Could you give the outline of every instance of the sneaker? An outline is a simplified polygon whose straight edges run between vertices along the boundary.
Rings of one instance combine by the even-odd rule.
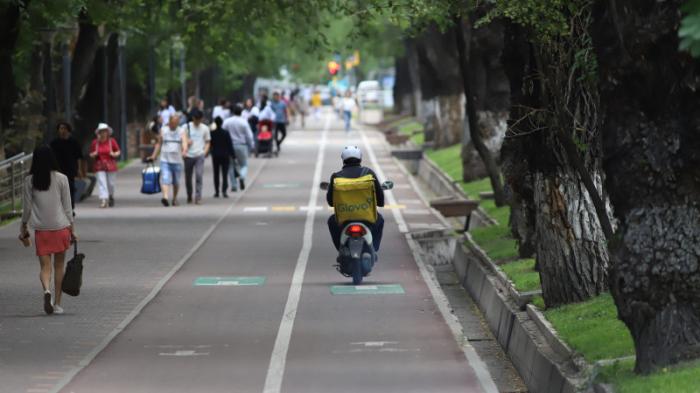
[[[108,201],[103,199],[102,201],[101,199],[100,206],[98,207],[102,208],[106,208],[108,205]]]
[[[223,198],[229,198],[228,194],[225,192],[223,194]]]
[[[219,198],[219,193],[215,193],[214,196],[214,198]],[[225,192],[224,195],[226,195]]]
[[[241,190],[245,190],[245,180],[242,178],[240,178],[240,188]]]
[[[51,293],[48,291],[46,291],[43,296],[44,300],[44,309],[45,313],[49,315],[53,313],[54,309],[52,305],[51,297]]]
[[[187,204],[191,204],[193,202],[192,197],[187,197]]]
[[[109,197],[108,204],[109,207],[114,207],[115,203],[114,197],[110,195]]]
[[[166,207],[170,206],[168,199],[164,198],[162,198],[161,201],[162,205]]]
[[[230,192],[234,192],[234,193],[238,191],[236,188],[231,188]]]
[[[53,313],[59,315],[65,314],[63,308],[59,305],[53,305]]]
[[[179,202],[177,200],[173,200],[172,202],[172,206],[179,206]]]
[[[194,204],[195,203],[196,205],[200,205],[201,203],[201,198],[195,198]]]

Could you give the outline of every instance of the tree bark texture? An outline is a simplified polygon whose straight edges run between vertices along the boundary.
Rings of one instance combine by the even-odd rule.
[[[560,124],[562,128],[567,124],[558,117],[552,118],[550,114],[569,107],[570,103],[560,103],[558,93],[567,90],[561,85],[562,75],[551,75],[549,70],[554,69],[562,53],[554,52],[549,58],[537,52],[542,50],[527,41],[527,33],[515,26],[509,24],[506,40],[509,49],[504,54],[504,61],[511,83],[511,119],[503,153],[504,175],[511,192],[510,199],[514,207],[513,235],[520,239],[523,255],[528,255],[529,246],[533,243],[539,269],[545,304],[549,307],[580,301],[599,294],[607,288],[607,276],[608,258],[605,238],[591,198],[553,128]],[[600,135],[595,128],[582,127],[577,135],[582,145],[588,146],[582,159],[590,173],[598,192],[602,191]],[[577,90],[572,93],[573,97],[583,92]],[[569,125],[569,133],[574,126]]]
[[[453,21],[455,42],[458,55],[463,91],[466,98],[465,103],[465,110],[468,122],[469,133],[475,148],[484,163],[489,176],[493,191],[496,206],[502,206],[506,204],[501,178],[501,173],[494,157],[484,142],[480,132],[477,119],[476,102],[477,98],[472,90],[469,72],[469,63],[468,48],[466,44],[464,24],[461,17],[455,17]]]
[[[413,101],[412,105],[413,111],[413,115],[422,122],[424,119],[421,108],[422,97],[420,79],[420,71],[418,59],[416,40],[413,38],[409,38],[404,41],[408,66],[408,70],[410,81],[412,88],[412,97]],[[426,132],[426,141],[432,140]]]
[[[599,2],[595,10],[592,32],[599,63],[602,121],[606,178],[606,184],[620,225],[609,247],[611,258],[611,289],[621,318],[630,330],[636,347],[636,372],[647,373],[676,362],[700,357],[700,138],[698,134],[700,123],[699,67],[697,61],[678,51],[678,28],[681,16],[679,8],[685,1],[619,0],[615,2]]]
[[[77,115],[76,109],[80,102],[85,96],[87,85],[91,75],[100,69],[95,68],[95,58],[98,51],[102,45],[103,40],[100,36],[97,26],[93,24],[85,14],[81,12],[79,27],[79,32],[72,56],[71,89],[71,104],[74,110],[72,112]]]
[[[412,98],[413,88],[411,81],[408,61],[408,57],[404,55],[395,57],[395,74],[396,72],[395,82],[393,90],[394,105],[394,111],[399,114],[409,114],[414,113],[413,107],[413,96]]]
[[[500,150],[506,133],[508,114],[510,103],[510,86],[501,61],[504,44],[504,28],[501,20],[496,20],[486,25],[475,29],[471,29],[469,49],[469,76],[475,99],[478,129],[486,146],[497,160],[500,155]],[[463,181],[471,181],[488,176],[488,172],[468,133],[464,133],[467,137],[462,142]]]
[[[431,140],[436,148],[446,147],[458,143],[461,139],[464,115],[460,80],[461,80],[458,60],[454,52],[454,27],[443,32],[437,26],[431,25],[416,40],[418,66],[420,78],[422,120],[428,133],[434,135]]]

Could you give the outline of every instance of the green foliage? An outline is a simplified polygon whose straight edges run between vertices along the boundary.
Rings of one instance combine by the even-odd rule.
[[[590,362],[605,359],[612,359],[634,355],[635,351],[632,339],[628,330],[625,326],[617,317],[617,310],[611,295],[607,293],[580,303],[567,305],[544,311],[545,316],[552,324],[562,339],[566,342],[575,350],[580,353]]]
[[[692,56],[696,58],[700,57],[700,0],[689,0],[683,7],[682,9],[685,15],[682,20],[678,33],[680,39],[679,50],[689,52]]]
[[[549,41],[557,37],[568,35],[570,31],[570,16],[579,13],[582,8],[586,7],[590,4],[590,0],[496,0],[493,4],[493,8],[477,23],[477,27],[490,22],[493,18],[504,17],[531,30],[533,39],[543,42]]]

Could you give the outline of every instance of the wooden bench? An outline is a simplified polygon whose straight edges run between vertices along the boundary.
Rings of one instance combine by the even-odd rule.
[[[393,133],[385,135],[387,142],[391,145],[400,145],[405,143],[409,140],[411,136],[407,134]]]
[[[479,204],[478,201],[452,197],[446,197],[433,200],[430,202],[430,206],[436,209],[445,217],[459,217],[464,216],[466,217],[464,229],[464,233],[469,230],[471,218],[471,213],[478,208]]]

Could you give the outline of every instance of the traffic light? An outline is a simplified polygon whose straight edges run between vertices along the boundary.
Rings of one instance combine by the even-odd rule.
[[[330,61],[327,65],[329,73],[332,75],[336,75],[340,69],[340,65],[338,62],[334,61]]]

